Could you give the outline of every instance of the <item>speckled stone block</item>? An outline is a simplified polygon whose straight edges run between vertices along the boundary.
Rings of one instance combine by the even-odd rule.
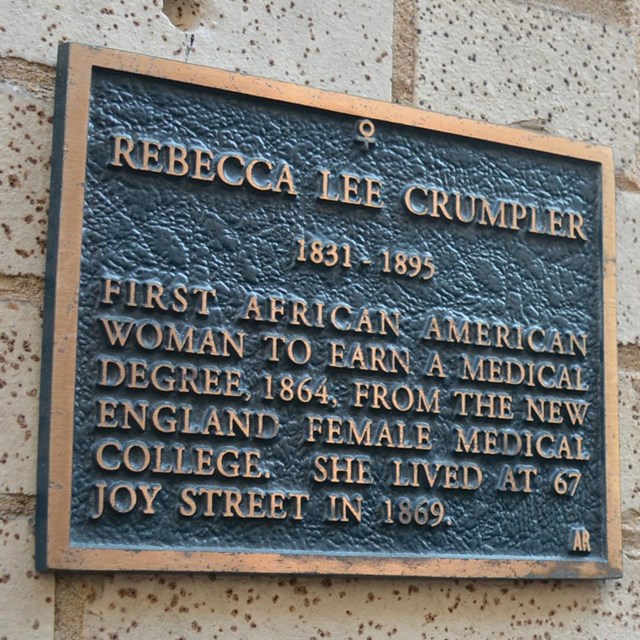
[[[594,17],[514,0],[442,0],[419,3],[418,24],[420,31],[417,56],[416,97],[419,106],[436,111],[509,125],[524,126],[557,135],[613,146],[618,168],[632,171],[638,139],[638,100],[635,41],[620,25],[604,23]]]
[[[391,55],[393,20],[393,0],[326,0],[322,2],[277,0],[271,2],[232,0],[226,2],[165,0],[165,14],[162,0],[112,2],[105,0],[81,3],[65,0],[53,3],[48,0],[2,0],[0,55],[21,57],[31,61],[55,64],[58,42],[71,41],[120,49],[232,70],[381,99],[389,99],[391,88]],[[25,19],[29,25],[29,37],[25,38]]]
[[[10,519],[0,518],[0,637],[4,640],[52,640],[54,633],[54,599],[55,581],[52,575],[37,574],[34,570],[34,552],[33,523],[31,518],[21,516]]]
[[[41,331],[40,307],[35,304],[0,300],[0,405],[2,412],[0,419],[0,493],[20,493],[35,494],[35,482],[37,457],[38,407],[40,376]]]
[[[25,88],[0,82],[0,110],[3,115],[0,119],[0,144],[3,150],[3,159],[0,169],[0,272],[13,275],[24,274],[34,274],[39,276],[43,273],[46,240],[53,104],[33,95]]]
[[[603,22],[613,23],[628,26],[633,18],[632,13],[632,4],[639,0],[534,0],[537,5],[545,5],[554,8],[560,8],[564,11],[568,11],[593,17],[598,19]]]
[[[640,532],[640,374],[621,373],[620,377],[619,398],[619,424],[621,447],[621,461],[623,518],[635,516],[637,525]]]
[[[620,390],[619,415],[621,450],[622,529],[623,535],[623,548],[627,557],[640,561],[640,418],[640,374],[623,373],[620,377]]]
[[[632,638],[640,628],[640,562],[627,560],[625,579],[618,581],[577,583],[573,582],[390,580],[329,578],[201,577],[176,576],[156,577],[96,576],[84,613],[85,637],[95,639],[112,637],[161,640],[177,638],[237,639],[274,638],[289,640],[332,638],[381,640],[390,638],[435,640],[505,638],[510,639],[601,639]]]
[[[640,344],[640,194],[625,192],[619,192],[617,198],[617,269],[618,323],[618,341],[623,344]]]

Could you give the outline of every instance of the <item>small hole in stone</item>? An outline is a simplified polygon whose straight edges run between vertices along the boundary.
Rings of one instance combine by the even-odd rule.
[[[206,0],[163,0],[163,6],[162,11],[169,19],[174,26],[183,31],[190,31],[201,25],[201,21],[204,7]]]

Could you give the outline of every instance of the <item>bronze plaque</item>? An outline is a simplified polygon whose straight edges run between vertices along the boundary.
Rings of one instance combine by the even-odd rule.
[[[614,265],[614,182],[611,152],[603,147],[210,69],[119,52],[68,45],[61,47],[58,74],[46,299],[38,518],[39,569],[283,572],[445,576],[602,578],[621,575],[618,461]]]

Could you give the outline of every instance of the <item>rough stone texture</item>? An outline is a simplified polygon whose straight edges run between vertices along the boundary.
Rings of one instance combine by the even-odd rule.
[[[96,579],[91,576],[67,575],[60,574],[56,575],[55,610],[56,622],[55,629],[56,633],[55,640],[73,640],[86,637],[82,627],[86,602],[92,602],[95,597],[96,591],[94,586]]]
[[[152,637],[162,640],[166,638],[278,638],[282,640],[333,638],[409,639],[508,638],[594,639],[632,637],[640,628],[640,562],[627,560],[625,580],[595,583],[555,582],[508,582],[293,578],[287,579],[244,577],[136,577],[110,576],[94,578],[94,590],[85,609],[84,627],[87,638],[125,637],[134,640]]]
[[[631,639],[640,633],[640,336],[638,223],[640,194],[619,193],[618,210],[619,341],[621,345],[620,419],[625,579],[601,583],[247,577],[239,576],[60,576],[57,580],[55,633],[54,628],[54,578],[34,573],[31,512],[34,492],[38,386],[39,328],[50,136],[51,72],[58,42],[68,39],[198,63],[384,99],[391,98],[393,0],[260,1],[172,0],[78,2],[73,0],[0,0],[0,109],[0,138],[4,151],[0,187],[0,387],[0,638],[75,640],[82,638],[281,638],[386,638]],[[397,0],[395,8],[406,13],[395,34],[397,98],[439,111],[525,126],[543,131],[612,145],[624,186],[637,190],[638,100],[637,76],[640,0]],[[411,23],[413,7],[419,7],[419,39],[414,77]]]
[[[403,104],[412,105],[414,101],[414,81],[416,58],[417,31],[416,26],[416,0],[395,0],[393,59],[392,96],[394,101]]]
[[[638,320],[640,313],[640,194],[624,192],[619,192],[617,199],[617,260],[618,320],[618,341],[623,344],[640,344],[640,324]]]
[[[39,383],[40,377],[41,329],[40,307],[35,304],[0,299],[0,404],[2,411],[0,422],[0,492],[35,494],[35,484],[37,453]]]
[[[0,223],[0,271],[7,274],[43,274],[45,255],[52,121],[53,103],[35,96],[24,87],[7,83],[0,83],[0,109],[4,115],[0,121],[0,143],[3,149],[3,161],[0,170],[0,200],[2,211]]]
[[[521,0],[519,1],[555,8],[562,8],[562,10],[573,12],[577,14],[583,14],[600,19],[603,21],[628,26],[632,19],[632,4],[637,0]]]
[[[33,532],[33,519],[22,516],[12,519],[0,517],[0,638],[8,640],[52,640],[54,631],[54,577],[38,574],[34,570],[33,550],[34,546]]]
[[[391,50],[393,19],[393,0],[326,0],[322,2],[279,0],[265,2],[261,0],[217,2],[202,0],[198,2],[181,2],[165,0],[165,15],[161,0],[112,2],[108,0],[82,3],[66,0],[53,3],[48,0],[0,0],[1,55],[21,57],[31,61],[55,64],[58,43],[69,40],[89,44],[110,47],[244,72],[304,84],[388,100],[391,94]],[[29,21],[29,36],[25,37],[25,18]]]
[[[619,415],[621,442],[622,506],[623,538],[623,546],[630,557],[640,559],[640,465],[639,461],[640,445],[640,375],[636,373],[627,373],[620,376],[620,392]]]
[[[591,17],[511,0],[443,0],[436,3],[421,3],[418,16],[419,36],[416,83],[416,98],[419,106],[432,110],[504,124],[515,124],[562,136],[613,146],[617,167],[627,171],[633,170],[638,139],[638,102],[636,64],[634,41],[622,27],[603,23]]]

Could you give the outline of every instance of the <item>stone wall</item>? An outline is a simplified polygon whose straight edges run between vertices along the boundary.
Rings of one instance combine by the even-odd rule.
[[[640,195],[638,65],[640,58],[640,0],[215,0],[0,0],[0,38],[1,100],[0,229],[0,639],[157,638],[341,638],[631,638],[640,633],[640,354],[640,254]],[[601,582],[553,582],[229,576],[225,575],[38,575],[33,568],[33,539],[42,312],[56,45],[68,40],[139,52],[405,104],[612,146],[616,157],[618,248],[618,320],[624,579]]]

